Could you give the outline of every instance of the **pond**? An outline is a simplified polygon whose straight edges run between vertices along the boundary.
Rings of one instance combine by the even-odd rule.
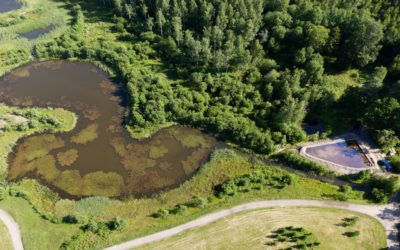
[[[28,32],[19,34],[20,36],[28,39],[29,40],[33,40],[39,38],[41,36],[46,34],[50,32],[54,29],[54,26],[52,25],[49,26],[44,28],[38,29],[33,30]]]
[[[0,79],[0,102],[15,106],[63,107],[77,114],[79,119],[76,127],[72,132],[57,134],[43,134],[32,136],[20,141],[9,158],[9,180],[18,180],[26,177],[39,179],[43,183],[59,193],[62,197],[75,198],[94,195],[117,196],[132,194],[136,196],[147,195],[177,186],[193,176],[200,165],[208,159],[210,153],[220,144],[214,138],[194,129],[180,126],[175,126],[160,130],[150,138],[140,141],[132,139],[122,124],[124,110],[117,85],[112,82],[107,74],[90,63],[56,61],[30,64],[19,68]]]
[[[343,166],[354,168],[366,168],[371,167],[371,163],[360,147],[356,140],[347,140],[333,143],[314,146],[310,146],[306,148],[306,153],[311,156],[314,157]]]
[[[0,0],[0,13],[3,13],[18,9],[22,7],[22,3],[20,1],[16,0]]]

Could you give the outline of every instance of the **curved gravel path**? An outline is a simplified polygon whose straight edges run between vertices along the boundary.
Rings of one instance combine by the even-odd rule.
[[[15,250],[24,250],[21,238],[21,235],[18,224],[14,221],[14,220],[8,213],[3,210],[0,209],[0,219],[6,226],[9,232],[13,246]]]
[[[362,205],[327,201],[307,200],[270,200],[266,201],[260,201],[252,202],[236,206],[230,209],[223,210],[209,214],[179,226],[150,235],[132,240],[127,242],[106,248],[105,250],[126,250],[130,249],[167,238],[193,228],[205,225],[220,219],[224,217],[244,211],[262,208],[281,207],[317,207],[338,208],[358,212],[369,215],[377,219],[384,227],[386,232],[388,249],[393,250],[399,250],[400,248],[398,243],[396,223],[400,222],[399,204],[395,203],[391,203],[387,205]]]

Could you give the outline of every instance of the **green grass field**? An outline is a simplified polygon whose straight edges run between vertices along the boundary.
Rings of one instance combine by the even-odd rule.
[[[173,249],[175,250],[194,249],[284,249],[294,244],[292,243],[279,243],[275,246],[267,246],[266,243],[272,240],[268,237],[275,230],[288,226],[301,227],[311,232],[315,239],[321,243],[316,249],[332,250],[335,249],[360,249],[371,250],[382,249],[386,247],[386,239],[384,230],[380,223],[371,217],[364,215],[344,210],[334,209],[300,207],[302,208],[278,208],[257,210],[243,213],[225,218],[206,226],[194,229],[155,243],[147,245],[138,249]],[[344,218],[349,218],[355,216],[359,218],[358,222],[353,226],[344,227],[339,225]],[[361,235],[353,238],[347,237],[342,233],[359,230]]]
[[[34,212],[29,203],[23,199],[15,198],[9,198],[0,202],[0,207],[8,212],[16,221],[20,227],[24,246],[26,250],[53,249],[59,249],[55,246],[60,246],[63,242],[71,237],[78,229],[77,225],[59,224],[54,224],[42,219],[36,212]]]
[[[5,250],[11,250],[13,249],[12,244],[9,233],[8,232],[7,228],[4,223],[0,221],[0,249]]]

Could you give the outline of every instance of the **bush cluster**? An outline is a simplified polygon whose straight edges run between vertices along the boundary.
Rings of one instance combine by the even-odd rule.
[[[182,214],[186,213],[188,209],[193,208],[202,208],[206,207],[210,200],[206,198],[199,197],[195,197],[191,202],[176,205],[175,207],[167,209],[161,209],[151,215],[151,217],[156,218],[166,218],[170,215]]]
[[[373,174],[369,171],[363,171],[358,174],[357,179],[370,188],[371,191],[369,195],[371,199],[375,202],[379,203],[383,202],[387,202],[392,195],[399,191],[400,185],[399,177],[393,176],[388,177],[386,176]]]
[[[360,232],[358,231],[348,231],[350,232],[346,232],[342,235],[348,236],[346,237],[352,238],[356,237],[360,235]]]
[[[217,185],[214,189],[217,197],[221,198],[225,196],[232,196],[239,192],[248,192],[252,190],[259,190],[266,186],[268,186],[277,189],[281,189],[293,184],[294,180],[294,176],[289,174],[284,174],[278,171],[273,171],[270,169],[264,169],[252,173],[239,176],[227,181],[221,185]]]
[[[265,244],[271,246],[276,246],[280,243],[290,242],[294,245],[285,249],[307,249],[311,248],[312,249],[319,246],[320,242],[313,239],[312,233],[305,229],[301,227],[296,227],[291,226],[287,227],[281,228],[273,232],[272,234],[267,237],[273,239]]]
[[[287,151],[276,154],[272,156],[272,159],[275,159],[292,168],[306,172],[310,174],[321,176],[325,176],[334,174],[329,169],[329,168],[324,165],[315,162],[300,156],[297,152],[290,150],[291,151]]]

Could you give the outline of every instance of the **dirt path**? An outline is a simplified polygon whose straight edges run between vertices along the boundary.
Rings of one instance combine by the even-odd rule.
[[[193,228],[209,224],[224,217],[244,211],[262,208],[281,207],[317,207],[338,208],[358,212],[369,215],[377,219],[384,227],[386,232],[387,238],[388,249],[393,250],[399,250],[400,248],[398,243],[396,223],[400,222],[399,204],[393,203],[386,205],[376,206],[378,205],[363,205],[342,203],[327,201],[305,200],[270,200],[268,201],[260,201],[243,204],[232,208],[223,210],[209,214],[179,226],[150,235],[132,240],[127,242],[110,247],[104,250],[121,250],[130,249],[167,238]]]
[[[18,224],[17,224],[11,216],[6,212],[0,209],[0,219],[6,226],[9,232],[14,249],[15,250],[23,250],[23,246],[21,238],[21,235]]]

